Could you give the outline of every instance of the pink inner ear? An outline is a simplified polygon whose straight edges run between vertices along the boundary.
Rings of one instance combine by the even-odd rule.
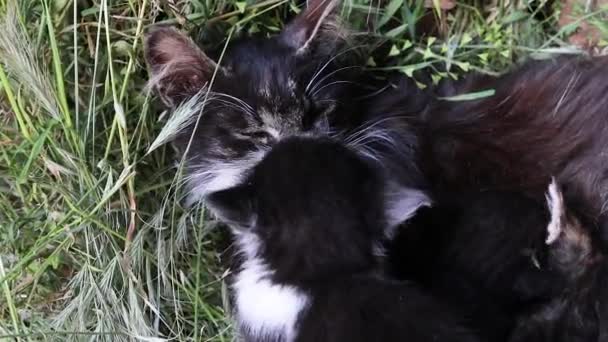
[[[169,62],[176,64],[185,64],[196,65],[201,64],[204,62],[201,57],[199,52],[192,49],[194,49],[188,41],[174,40],[173,39],[166,42],[166,44],[162,45],[160,52],[166,57]]]
[[[310,0],[306,9],[301,12],[291,23],[287,25],[281,35],[282,41],[296,50],[305,49],[310,41],[315,39],[321,26],[333,12],[336,6],[337,2],[336,0]]]
[[[180,65],[180,69],[185,66],[201,67],[208,63],[206,56],[203,53],[190,39],[178,31],[170,28],[163,28],[152,32],[147,39],[149,62],[153,68],[160,69],[168,65]]]
[[[158,92],[161,98],[169,106],[173,106],[194,95],[200,90],[211,76],[216,67],[215,62],[208,58],[200,48],[186,35],[172,28],[164,27],[155,29],[148,34],[146,40],[146,58],[152,73],[151,83]]]

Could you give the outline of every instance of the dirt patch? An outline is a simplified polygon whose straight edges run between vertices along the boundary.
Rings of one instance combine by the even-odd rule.
[[[596,0],[592,1],[586,0],[563,0],[559,21],[559,26],[562,28],[572,25],[578,24],[578,28],[568,37],[568,42],[582,49],[592,52],[597,52],[599,44],[602,38],[602,33],[598,27],[592,23],[593,18],[585,19],[581,20],[581,18],[598,11],[603,8],[608,8],[608,0]],[[599,12],[598,18],[607,15]]]

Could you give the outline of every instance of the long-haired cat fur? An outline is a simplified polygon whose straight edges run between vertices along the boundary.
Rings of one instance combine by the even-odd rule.
[[[327,139],[289,138],[276,144],[239,184],[231,188],[212,193],[207,198],[207,205],[222,221],[228,223],[235,236],[235,243],[243,259],[241,266],[235,271],[233,284],[236,320],[245,341],[429,341],[477,341],[460,323],[461,319],[413,283],[394,281],[383,277],[381,256],[376,255],[378,244],[384,237],[385,227],[390,224],[391,198],[387,195],[383,180],[369,162],[341,144]]]
[[[608,262],[603,251],[584,228],[584,224],[566,204],[563,196],[557,184],[553,183],[547,197],[552,210],[551,221],[547,227],[545,252],[547,256],[543,267],[550,268],[560,276],[561,290],[550,301],[529,310],[528,314],[522,315],[511,337],[510,342],[608,342]]]
[[[532,305],[545,302],[563,288],[561,277],[553,271],[537,266],[543,263],[546,257],[544,245],[547,225],[550,219],[550,209],[523,194],[508,192],[487,191],[460,193],[451,198],[445,197],[433,207],[422,209],[400,229],[388,247],[391,276],[401,279],[409,279],[417,282],[439,299],[468,313],[468,325],[487,341],[506,341],[515,323],[515,319]]]
[[[390,248],[391,274],[400,278],[415,280],[438,299],[467,313],[467,325],[486,341],[597,341],[605,325],[608,303],[605,286],[608,279],[608,270],[597,241],[592,238],[586,223],[575,211],[567,207],[560,187],[553,181],[546,192],[547,203],[541,206],[533,199],[518,193],[489,191],[480,193],[459,193],[457,198],[446,200],[434,207],[423,209],[401,229],[392,243],[395,247]]]
[[[422,91],[416,89],[414,82],[402,76],[391,87],[371,99],[373,104],[367,107],[366,120],[388,122],[398,130],[405,131],[406,142],[416,141],[416,163],[425,178],[428,194],[434,202],[441,201],[442,196],[463,192],[493,190],[500,191],[522,192],[542,203],[544,188],[554,176],[563,187],[565,195],[591,223],[592,232],[608,243],[608,222],[605,218],[608,206],[608,102],[604,95],[608,90],[608,57],[589,58],[577,56],[538,61],[527,61],[499,77],[471,74],[458,81],[445,80],[438,86]],[[492,90],[491,95],[474,100],[462,101],[448,100],[452,96]],[[595,223],[600,229],[592,228]]]
[[[529,62],[498,78],[477,75],[437,90],[440,97],[494,89],[494,95],[476,100],[459,102],[437,101],[427,107],[418,117],[419,164],[435,194],[475,189],[484,190],[505,190],[524,193],[537,198],[540,204],[544,199],[540,196],[553,175],[563,187],[564,195],[586,219],[601,226],[599,231],[591,225],[591,231],[608,243],[608,223],[606,216],[608,197],[608,101],[605,95],[608,90],[608,58],[563,57],[552,60]]]

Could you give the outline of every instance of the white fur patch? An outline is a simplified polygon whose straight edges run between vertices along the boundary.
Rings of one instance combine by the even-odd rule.
[[[201,200],[207,195],[213,192],[230,188],[239,184],[246,172],[259,163],[271,149],[262,149],[251,153],[245,157],[228,161],[222,161],[218,160],[208,161],[203,164],[192,167],[193,171],[187,176],[187,181],[190,186],[189,196],[187,203],[191,204]],[[315,137],[320,135],[312,132],[303,132],[296,134],[283,135],[281,132],[267,125],[266,132],[272,136],[278,141],[286,138],[295,136],[306,137]]]
[[[208,176],[204,185],[204,193],[209,193],[229,188],[238,184],[241,178],[242,172],[248,168],[243,165],[241,165],[234,163],[229,164],[225,164],[219,165],[215,168],[207,172],[204,176]]]
[[[277,115],[272,111],[263,107],[258,109],[258,114],[263,122],[265,131],[276,139],[279,140],[281,137],[281,133],[280,129],[281,125],[277,119]]]
[[[295,339],[295,325],[301,313],[308,306],[309,300],[307,295],[293,286],[289,286],[273,283],[270,279],[272,272],[264,262],[258,257],[259,241],[255,235],[248,233],[237,233],[237,242],[246,258],[242,269],[236,276],[233,286],[236,296],[236,308],[239,327],[250,336],[282,336],[284,342],[289,342]]]
[[[547,192],[545,196],[547,203],[547,205],[551,215],[550,221],[547,227],[548,235],[546,240],[546,244],[550,245],[556,241],[559,237],[562,232],[562,219],[564,215],[565,208],[562,194],[555,180],[556,179],[552,179]]]
[[[419,208],[431,205],[431,200],[423,191],[404,187],[399,187],[387,193],[387,212],[386,212],[388,227],[386,235],[389,239],[393,237],[395,228],[400,224],[412,217]]]
[[[247,156],[247,157],[226,162],[220,161],[209,162],[208,165],[202,165],[195,167],[195,171],[188,176],[188,182],[191,186],[190,195],[188,199],[188,203],[193,203],[202,199],[207,195],[213,192],[230,188],[239,184],[246,171],[254,167],[264,156],[268,152],[265,150],[260,150]]]
[[[266,127],[265,132],[266,132],[270,135],[277,140],[280,140],[281,136],[281,135],[280,131],[273,127]]]

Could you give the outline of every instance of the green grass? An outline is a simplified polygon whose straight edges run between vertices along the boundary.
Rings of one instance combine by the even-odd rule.
[[[292,0],[245,1],[221,0],[164,1],[154,0],[0,0],[0,320],[0,340],[103,340],[112,341],[166,338],[177,340],[231,341],[233,328],[226,314],[224,270],[220,264],[220,232],[208,223],[201,207],[185,208],[170,144],[146,153],[164,125],[160,108],[145,92],[147,73],[142,57],[142,35],[153,22],[171,23],[198,34],[209,45],[223,46],[229,31],[268,34],[280,30],[284,18],[298,9]],[[398,70],[408,75],[421,68],[433,69],[435,82],[443,77],[457,77],[468,71],[497,73],[526,57],[574,52],[563,39],[575,26],[557,28],[558,9],[542,6],[544,2],[512,1],[461,1],[451,13],[435,12],[442,28],[432,36],[424,36],[414,29],[423,9],[417,0],[390,0],[380,6],[361,0],[345,2],[341,12],[356,33],[372,26],[371,35],[386,43],[369,62],[371,68]],[[604,12],[582,13],[600,27]]]

